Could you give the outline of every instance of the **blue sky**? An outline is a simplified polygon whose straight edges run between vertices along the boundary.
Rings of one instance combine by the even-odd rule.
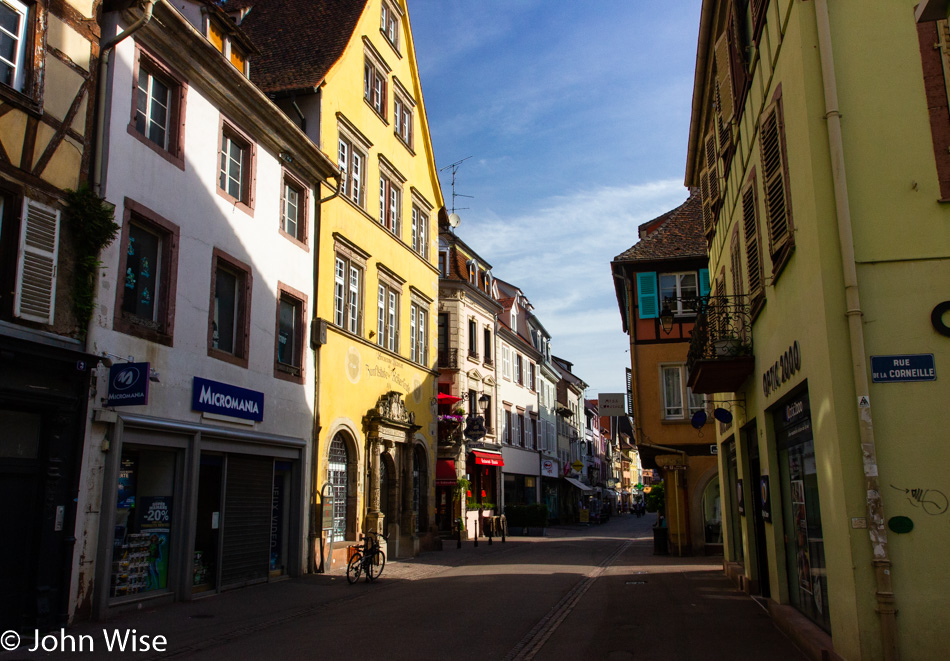
[[[574,372],[589,384],[588,395],[624,391],[625,367],[629,367],[628,340],[622,329],[610,271],[610,260],[637,242],[637,226],[681,204],[687,196],[683,181],[701,0],[409,0],[409,11],[429,125],[438,168],[470,156],[457,172],[456,193],[474,196],[455,200],[462,222],[456,233],[492,265],[495,275],[518,286],[528,297],[542,323],[552,335],[553,353],[574,363]],[[447,206],[451,207],[451,173],[445,170],[440,177]]]

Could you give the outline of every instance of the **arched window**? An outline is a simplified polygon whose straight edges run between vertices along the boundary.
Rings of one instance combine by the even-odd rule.
[[[416,447],[413,456],[413,465],[412,504],[413,510],[416,516],[416,533],[421,533],[427,530],[427,524],[426,517],[428,509],[427,505],[428,481],[426,455],[421,447]]]
[[[328,479],[332,487],[333,501],[333,523],[334,537],[341,539],[345,538],[347,526],[348,464],[348,454],[345,442],[342,436],[338,434],[331,443],[329,451],[328,468]]]

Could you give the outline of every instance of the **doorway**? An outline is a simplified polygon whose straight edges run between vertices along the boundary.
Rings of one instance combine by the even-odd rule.
[[[763,506],[759,485],[762,477],[757,436],[757,425],[753,422],[742,431],[749,455],[751,488],[755,495],[751,504],[756,564],[756,582],[757,594],[764,598],[770,598],[769,569],[769,564],[765,533],[765,523],[762,512]]]

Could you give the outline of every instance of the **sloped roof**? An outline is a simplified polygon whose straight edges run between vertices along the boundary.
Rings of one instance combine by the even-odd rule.
[[[640,226],[649,233],[632,247],[615,257],[614,261],[648,261],[695,257],[707,257],[707,247],[704,235],[701,199],[698,192],[693,192],[682,205]]]
[[[312,88],[320,84],[329,70],[342,55],[354,32],[368,0],[231,0],[225,4],[226,10],[250,6],[250,10],[241,22],[241,26],[261,52],[250,67],[252,81],[265,91],[271,93]]]

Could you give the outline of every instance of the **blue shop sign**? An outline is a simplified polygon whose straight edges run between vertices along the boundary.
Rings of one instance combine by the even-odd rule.
[[[194,376],[193,383],[192,410],[205,412],[257,421],[263,421],[264,393]]]
[[[927,381],[932,381],[936,380],[935,362],[933,354],[871,356],[872,382],[877,383]]]
[[[148,403],[150,362],[141,363],[125,363],[115,364],[110,367],[107,397],[107,406],[143,405]]]

